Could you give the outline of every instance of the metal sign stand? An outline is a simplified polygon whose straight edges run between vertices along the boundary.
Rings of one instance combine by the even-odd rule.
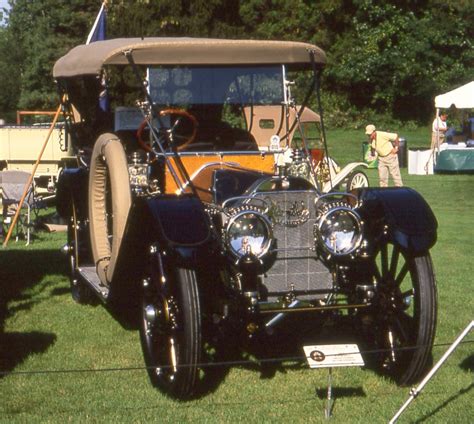
[[[327,395],[325,411],[325,418],[328,419],[331,417],[332,409],[334,403],[334,399],[332,397],[332,369],[330,366],[328,369],[328,382]]]
[[[334,401],[332,386],[332,367],[365,366],[357,344],[336,344],[334,345],[318,345],[304,346],[303,348],[310,368],[328,368],[328,382],[326,402],[324,413],[326,419],[331,418]]]
[[[442,357],[416,388],[415,387],[410,390],[410,397],[393,417],[388,424],[394,424],[409,405],[420,393],[429,380],[431,379],[441,366],[453,352],[465,336],[471,331],[474,326],[474,321],[471,321],[468,325],[449,348]]]

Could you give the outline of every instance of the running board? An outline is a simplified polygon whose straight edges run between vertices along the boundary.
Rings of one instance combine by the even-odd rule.
[[[83,281],[87,284],[104,300],[106,300],[109,294],[109,288],[102,283],[99,278],[94,266],[86,266],[84,267],[79,267],[78,270],[79,275]]]

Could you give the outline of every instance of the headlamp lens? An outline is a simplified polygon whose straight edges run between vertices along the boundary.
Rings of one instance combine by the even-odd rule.
[[[359,247],[362,238],[360,220],[357,214],[349,208],[343,207],[331,210],[322,217],[319,223],[319,237],[324,248],[334,255],[342,255],[349,254]]]
[[[247,253],[251,253],[259,257],[263,255],[267,252],[271,242],[271,227],[268,221],[261,215],[254,212],[241,212],[231,219],[227,228],[227,242],[228,246],[233,253],[239,257]]]

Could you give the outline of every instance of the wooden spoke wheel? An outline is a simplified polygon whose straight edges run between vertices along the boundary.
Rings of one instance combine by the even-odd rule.
[[[431,258],[429,253],[419,256],[414,256],[409,253],[401,251],[398,247],[391,244],[383,244],[376,258],[374,276],[376,284],[372,321],[372,335],[376,345],[379,350],[377,362],[383,371],[395,379],[400,385],[409,385],[421,379],[426,371],[431,359],[431,352],[435,335],[437,308],[437,299],[436,286]]]

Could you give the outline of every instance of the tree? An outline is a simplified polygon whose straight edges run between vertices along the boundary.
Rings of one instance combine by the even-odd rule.
[[[0,117],[9,122],[14,121],[15,117],[21,89],[21,80],[12,76],[17,75],[18,71],[17,63],[19,63],[21,58],[14,39],[12,39],[11,34],[4,28],[0,28],[0,57],[3,58],[0,62],[0,91],[2,94],[0,97]]]
[[[7,21],[6,38],[15,45],[10,54],[15,55],[15,62],[9,61],[15,64],[15,71],[9,74],[11,81],[16,79],[15,86],[20,87],[17,108],[22,109],[49,109],[55,106],[58,102],[55,86],[52,76],[52,67],[55,61],[64,54],[74,45],[84,41],[92,24],[94,16],[97,11],[97,1],[91,1],[71,0],[67,3],[60,0],[37,0],[33,2],[26,0],[16,0],[12,5]]]
[[[111,37],[136,36],[142,37],[173,36],[213,37],[226,37],[235,38],[241,34],[241,25],[239,17],[239,0],[145,0],[137,1],[132,4],[122,0],[109,0],[109,15],[111,19],[110,32]]]
[[[406,1],[403,8],[387,1],[381,2],[364,0],[353,2],[357,7],[351,23],[346,29],[346,35],[338,39],[331,50],[334,65],[328,69],[329,82],[334,92],[348,93],[349,102],[358,108],[371,108],[379,112],[405,119],[426,121],[432,113],[432,97],[441,90],[461,84],[469,80],[469,68],[473,58],[471,41],[472,37],[473,6],[466,1],[465,5],[439,1],[417,3]]]
[[[254,0],[108,0],[108,38],[132,36],[180,36],[236,38],[288,39],[315,43],[327,51],[328,61],[324,83],[326,117],[338,113],[337,122],[343,123],[375,113],[391,118],[427,122],[432,113],[434,95],[472,80],[474,2],[467,0],[400,0],[396,2],[383,0]],[[54,62],[71,48],[85,41],[101,4],[100,0],[12,0],[6,27],[0,29],[0,83],[4,95],[0,102],[0,113],[15,113],[11,109],[52,108],[58,103],[52,73]]]

